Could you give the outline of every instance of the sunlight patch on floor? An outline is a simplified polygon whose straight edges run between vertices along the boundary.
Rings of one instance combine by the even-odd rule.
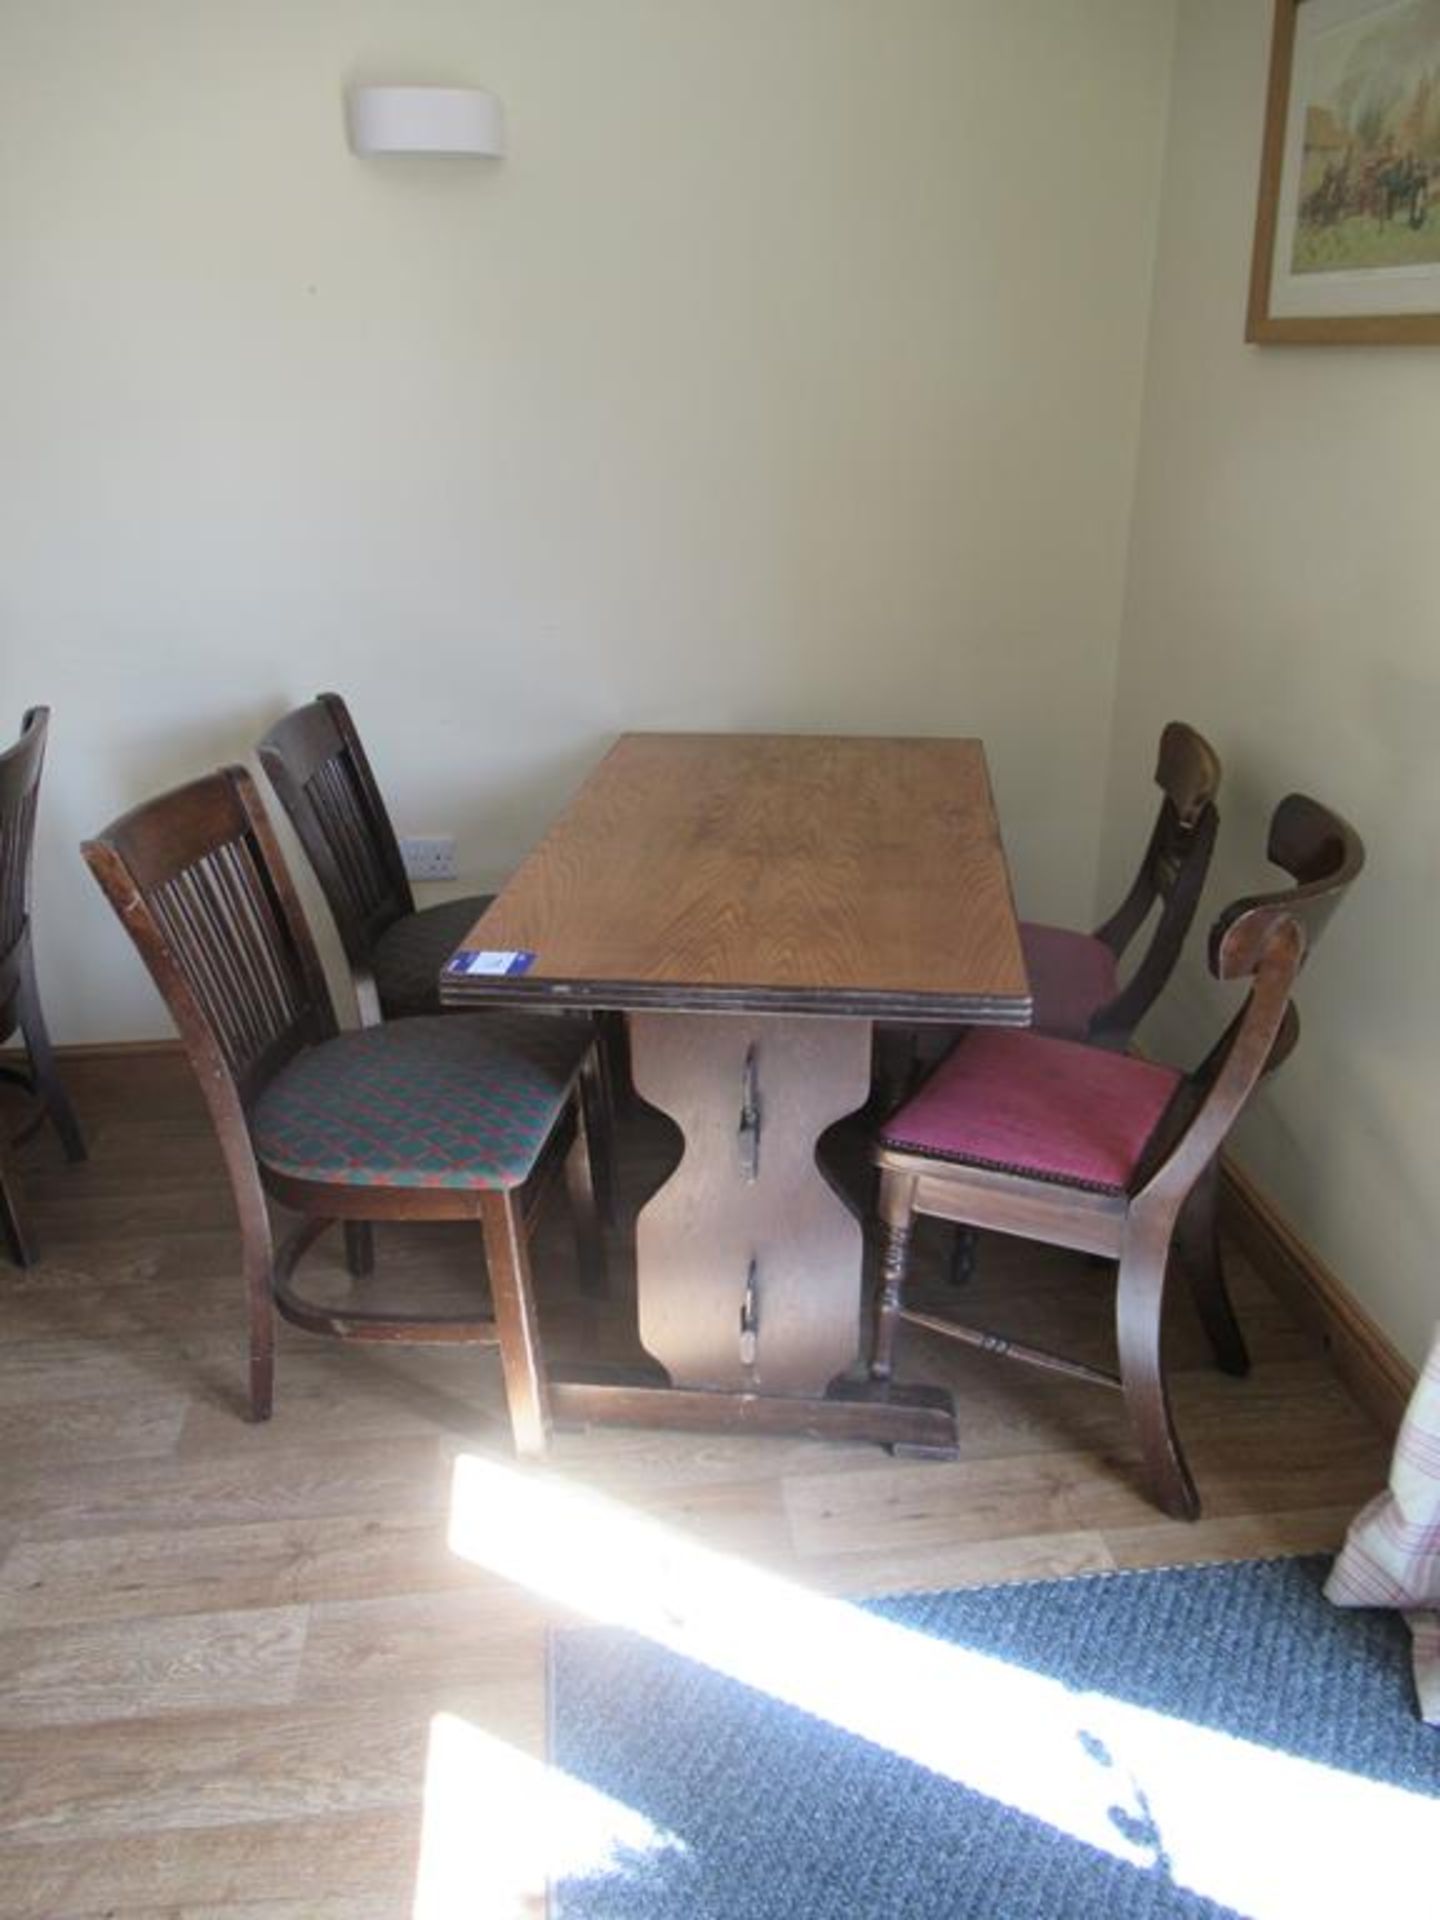
[[[623,1626],[1126,1861],[1232,1907],[1252,1920],[1346,1920],[1372,1904],[1377,1855],[1392,1885],[1424,1884],[1433,1866],[1437,1803],[1099,1694],[1080,1694],[1042,1675],[927,1637],[693,1543],[669,1528],[539,1467],[518,1467],[466,1454],[456,1461],[449,1542],[456,1553],[596,1621]],[[677,1844],[653,1833],[645,1844]]]
[[[453,1714],[441,1713],[432,1719],[427,1759],[420,1855],[413,1920],[543,1920],[548,1877],[589,1877],[623,1870],[627,1859],[680,1844],[627,1807],[537,1761]]]

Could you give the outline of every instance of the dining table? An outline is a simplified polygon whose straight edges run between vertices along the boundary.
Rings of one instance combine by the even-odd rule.
[[[628,732],[620,737],[478,921],[440,975],[445,1006],[585,1009],[625,1015],[633,1090],[677,1127],[684,1150],[635,1220],[635,1303],[643,1367],[547,1366],[549,1413],[556,1425],[627,1424],[801,1433],[945,1455],[957,1448],[953,1397],[938,1385],[872,1378],[867,1367],[863,1298],[865,1234],[858,1207],[816,1151],[822,1135],[870,1099],[875,1025],[1027,1025],[1032,1002],[983,745],[978,739],[769,733]]]

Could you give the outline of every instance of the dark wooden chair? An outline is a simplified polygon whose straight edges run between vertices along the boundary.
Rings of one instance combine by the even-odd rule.
[[[1305,795],[1290,795],[1272,816],[1268,858],[1293,876],[1293,888],[1239,900],[1218,917],[1210,936],[1210,966],[1217,979],[1250,981],[1245,1004],[1200,1067],[1190,1076],[1141,1059],[1026,1031],[973,1029],[881,1130],[876,1155],[884,1248],[871,1371],[877,1383],[890,1378],[897,1322],[908,1321],[989,1351],[1122,1390],[1137,1435],[1148,1491],[1168,1515],[1193,1519],[1200,1505],[1172,1420],[1161,1354],[1162,1308],[1173,1240],[1220,1367],[1245,1373],[1249,1359],[1225,1289],[1216,1224],[1219,1149],[1262,1075],[1288,1056],[1299,1030],[1291,993],[1297,972],[1363,860],[1361,841],[1341,818]],[[918,1214],[1042,1241],[1117,1261],[1116,1328],[1118,1372],[1113,1374],[954,1320],[913,1312],[903,1300],[913,1220]]]
[[[334,693],[324,693],[278,720],[259,743],[258,756],[308,858],[334,921],[353,979],[361,1024],[439,1010],[438,977],[443,965],[493,898],[477,894],[423,909],[417,908],[392,824],[344,699]]]
[[[39,787],[48,733],[49,708],[35,707],[24,713],[18,741],[0,756],[0,1045],[21,1034],[29,1067],[0,1067],[0,1078],[19,1084],[35,1097],[35,1110],[15,1134],[0,1143],[0,1227],[13,1259],[27,1266],[37,1257],[33,1236],[23,1221],[11,1154],[49,1118],[56,1130],[68,1159],[75,1163],[86,1159],[86,1145],[56,1068],[39,995],[31,933],[31,900],[34,834]]]
[[[361,1025],[440,1011],[438,983],[441,969],[491,902],[492,895],[472,895],[421,909],[416,906],[393,827],[345,701],[334,692],[324,693],[280,719],[257,745],[258,757],[306,854],[334,921],[351,973]],[[612,1145],[616,1091],[626,1083],[623,1016],[596,1015],[601,1044],[588,1058],[584,1091],[594,1153],[597,1195],[604,1220],[613,1220],[615,1203]]]
[[[508,1015],[419,1017],[340,1033],[317,954],[268,820],[247,772],[232,766],[135,808],[83,846],[84,855],[166,999],[199,1080],[225,1157],[240,1221],[249,1324],[249,1391],[252,1418],[268,1418],[273,1403],[273,1312],[310,1331],[361,1340],[499,1343],[517,1452],[542,1452],[548,1432],[548,1402],[528,1256],[528,1237],[549,1176],[564,1163],[585,1268],[601,1260],[582,1107],[575,1092],[595,1039],[588,1022]],[[450,1318],[354,1305],[319,1305],[297,1290],[293,1275],[301,1255],[334,1220],[345,1223],[352,1272],[368,1265],[368,1240],[354,1229],[387,1219],[480,1221],[489,1276],[491,1310]],[[298,1229],[276,1249],[266,1197],[303,1216]]]
[[[1123,901],[1092,935],[1035,921],[1020,923],[1021,940],[1034,1003],[1033,1030],[1122,1051],[1170,978],[1196,912],[1213,851],[1218,825],[1215,797],[1222,776],[1218,756],[1200,734],[1183,722],[1171,721],[1162,731],[1154,777],[1163,797],[1140,867]],[[1122,986],[1119,975],[1125,955],[1152,915],[1154,922],[1147,943]]]
[[[1032,1030],[1123,1052],[1172,974],[1199,903],[1219,827],[1215,799],[1221,776],[1219,759],[1201,735],[1183,722],[1171,721],[1162,731],[1154,777],[1163,797],[1140,867],[1123,901],[1093,934],[1040,922],[1020,921],[1019,930],[1033,1001]],[[877,1026],[871,1110],[879,1115],[894,1108],[955,1041],[955,1028]],[[951,1276],[958,1284],[968,1277],[974,1258],[973,1242],[963,1234],[956,1239]],[[1120,974],[1126,954],[1151,919],[1150,936],[1122,985]]]

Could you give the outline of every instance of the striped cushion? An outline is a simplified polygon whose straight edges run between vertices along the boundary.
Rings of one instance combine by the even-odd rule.
[[[254,1149],[264,1169],[295,1179],[382,1188],[512,1188],[528,1178],[565,1105],[569,1088],[594,1037],[586,1020],[485,1014],[415,1018],[340,1035],[296,1057],[266,1089],[250,1117]]]
[[[438,978],[449,955],[463,945],[471,928],[495,897],[484,895],[444,902],[403,917],[382,933],[373,950],[372,965],[383,1015],[388,1019],[439,1010]]]
[[[1104,943],[1090,935],[1042,923],[1020,922],[1022,952],[1030,982],[1034,1008],[1032,1029],[1061,1038],[1085,1039],[1092,1015],[1116,996],[1118,989],[1115,957]]]
[[[882,1145],[936,1159],[1014,1172],[1060,1184],[1108,1192],[1125,1192],[1145,1147],[1184,1077],[1170,1068],[1031,1033],[972,1028],[911,1099],[886,1122],[881,1134]]]
[[[1440,1332],[1437,1328],[1426,1362],[1409,1401],[1395,1444],[1387,1491],[1371,1499],[1351,1521],[1344,1546],[1324,1587],[1327,1598],[1339,1606],[1394,1607],[1403,1610],[1413,1637],[1413,1669],[1423,1720],[1440,1726]]]

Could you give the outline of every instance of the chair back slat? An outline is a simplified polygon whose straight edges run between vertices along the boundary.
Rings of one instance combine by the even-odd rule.
[[[33,849],[39,788],[48,730],[49,708],[35,707],[25,712],[17,741],[0,756],[0,1041],[13,1030],[14,1020],[10,1010],[18,982],[20,943],[29,926]]]
[[[376,825],[351,767],[339,759],[322,763],[302,788],[331,852],[350,916],[364,925],[392,911],[395,892],[377,847]]]
[[[1183,722],[1171,721],[1162,731],[1154,777],[1164,796],[1142,867],[1153,898],[1168,904],[1196,864],[1196,849],[1205,844],[1206,858],[1199,875],[1202,881],[1216,822],[1215,799],[1222,775],[1218,756],[1203,736]]]
[[[1174,841],[1170,841],[1156,849],[1150,864],[1150,871],[1156,895],[1163,900],[1169,898],[1173,894],[1184,868],[1185,848]]]
[[[1236,978],[1254,970],[1255,957],[1267,941],[1273,923],[1281,917],[1293,919],[1303,931],[1305,950],[1314,947],[1344,893],[1364,867],[1365,851],[1359,836],[1343,817],[1305,794],[1293,793],[1281,800],[1272,817],[1267,843],[1267,858],[1290,874],[1295,884],[1289,888],[1243,897],[1227,907],[1216,920],[1210,936],[1210,968],[1218,979]]]
[[[1210,965],[1219,980],[1252,978],[1246,1001],[1194,1074],[1137,1173],[1136,1188],[1168,1181],[1188,1185],[1213,1156],[1260,1080],[1283,1064],[1298,1041],[1301,1023],[1292,995],[1299,972],[1333,912],[1365,862],[1361,839],[1342,817],[1307,796],[1292,794],[1273,813],[1267,844],[1268,858],[1291,873],[1295,886],[1237,900],[1220,913],[1210,933]]]
[[[38,790],[33,786],[9,812],[0,812],[0,952],[8,952],[18,939],[28,919],[30,870],[37,808]]]
[[[1205,738],[1185,722],[1171,721],[1162,729],[1154,778],[1169,802],[1180,828],[1192,830],[1207,807],[1213,803],[1220,784],[1221,768],[1218,756]]]
[[[389,817],[345,703],[337,694],[325,693],[276,722],[259,744],[258,756],[310,861],[351,967],[367,967],[376,940],[388,927],[414,911],[414,899]]]
[[[319,961],[271,830],[247,773],[234,766],[161,796],[129,813],[85,844],[85,856],[143,955],[198,1067],[224,1077],[245,1109],[277,1069],[304,1047],[336,1031]]]
[[[1269,939],[1254,955],[1253,983],[1244,1003],[1202,1063],[1183,1084],[1133,1176],[1131,1192],[1187,1191],[1218,1151],[1261,1079],[1282,1060],[1299,1031],[1291,992],[1304,956],[1304,935],[1297,921],[1281,916],[1271,923]]]
[[[1184,722],[1170,721],[1162,731],[1154,776],[1163,797],[1140,868],[1123,903],[1095,933],[1119,957],[1154,913],[1156,920],[1143,953],[1118,997],[1093,1018],[1090,1039],[1123,1045],[1158,997],[1175,966],[1198,907],[1218,832],[1219,818],[1215,800],[1221,777],[1220,759],[1205,738]]]
[[[240,841],[220,847],[154,891],[150,908],[179,962],[233,1072],[241,1079],[304,1014],[294,968],[288,964],[281,933],[264,899],[261,880]]]

